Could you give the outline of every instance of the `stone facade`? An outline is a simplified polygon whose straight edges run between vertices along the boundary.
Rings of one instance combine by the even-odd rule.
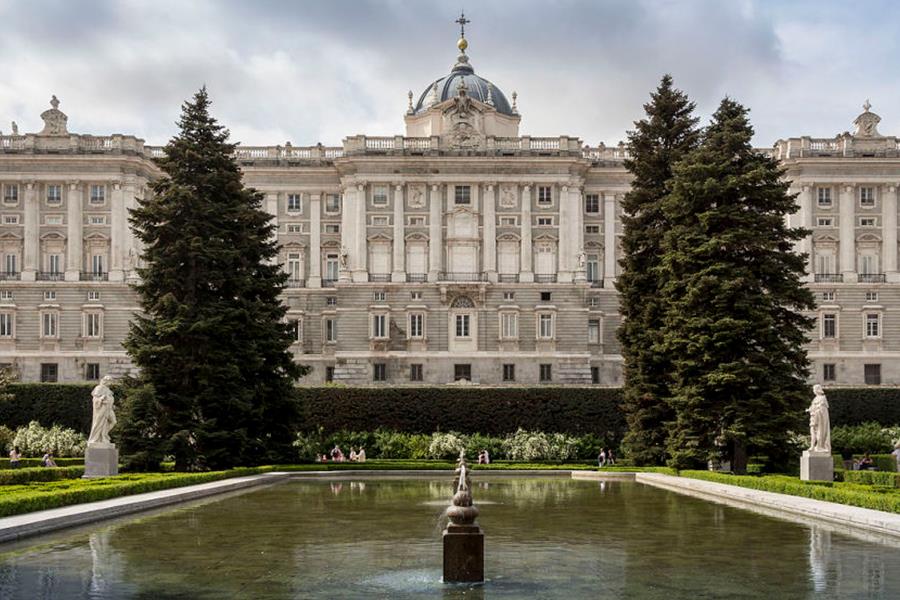
[[[511,104],[496,86],[477,76],[463,53],[451,73],[429,85],[414,108],[411,92],[404,137],[346,137],[341,147],[240,147],[236,153],[248,184],[265,194],[265,207],[277,224],[281,262],[290,276],[283,298],[297,327],[296,360],[313,367],[304,384],[440,384],[463,380],[483,384],[621,384],[621,358],[615,334],[619,321],[614,283],[618,267],[621,199],[629,187],[625,147],[588,147],[575,137],[520,137],[515,93]],[[128,283],[136,280],[140,249],[127,224],[127,213],[161,174],[154,161],[164,150],[127,135],[98,136],[71,134],[55,96],[40,134],[0,135],[0,363],[13,366],[24,380],[77,381],[133,369],[121,345],[138,302]],[[897,261],[897,187],[900,183],[900,141],[877,133],[878,117],[865,106],[854,131],[826,141],[804,137],[778,141],[768,152],[783,162],[801,208],[790,220],[814,231],[797,249],[811,253],[808,282],[817,295],[819,324],[809,343],[815,379],[841,384],[900,384],[900,274]]]

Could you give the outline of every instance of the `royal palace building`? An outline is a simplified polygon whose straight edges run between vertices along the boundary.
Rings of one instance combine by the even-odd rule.
[[[475,73],[462,38],[460,54],[450,73],[428,85],[416,100],[410,91],[403,136],[347,136],[341,147],[301,146],[238,147],[237,156],[247,184],[265,194],[265,207],[277,225],[280,259],[289,277],[283,297],[296,328],[295,359],[313,368],[301,383],[392,384],[622,384],[622,360],[616,336],[619,319],[615,283],[620,255],[621,199],[629,188],[625,145],[590,147],[574,136],[536,137],[521,134],[516,99]],[[81,381],[133,370],[122,344],[139,300],[129,285],[136,281],[141,249],[128,224],[128,213],[162,174],[154,162],[164,151],[132,135],[72,134],[54,96],[39,133],[0,135],[0,361],[27,381]],[[801,209],[790,221],[814,232],[798,246],[809,255],[807,282],[818,300],[817,325],[809,341],[812,379],[846,385],[900,384],[900,272],[898,268],[898,186],[900,182],[900,139],[877,132],[879,118],[866,103],[851,132],[824,139],[797,137],[780,140],[767,150],[783,163]]]

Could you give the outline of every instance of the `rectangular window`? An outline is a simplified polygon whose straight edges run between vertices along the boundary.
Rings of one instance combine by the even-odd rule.
[[[600,344],[600,320],[588,320],[588,344]]]
[[[333,254],[326,255],[325,266],[325,279],[334,282],[338,280],[339,276],[339,260],[337,255]]]
[[[538,217],[537,221],[537,225],[540,226],[552,226],[553,224],[553,217]]]
[[[866,301],[869,302],[874,302],[878,301],[878,292],[866,292],[865,297]]]
[[[458,381],[462,380],[471,381],[471,364],[454,364],[454,381]]]
[[[591,214],[598,214],[600,211],[599,194],[585,194],[585,212]]]
[[[0,313],[0,337],[9,338],[13,337],[13,314],[9,312]]]
[[[875,196],[873,187],[860,187],[859,192],[860,206],[863,207],[870,208],[875,206]]]
[[[509,301],[513,301],[515,298],[515,294],[514,292],[506,291],[507,292],[503,292],[503,299]]]
[[[878,257],[874,255],[861,255],[859,258],[859,272],[863,275],[870,275],[878,273]]]
[[[833,363],[824,363],[823,366],[823,373],[822,377],[824,381],[835,381],[836,377],[836,365]]]
[[[421,216],[409,216],[408,219],[408,225],[414,227],[425,226],[426,222],[425,217]]]
[[[327,234],[340,234],[340,224],[332,223],[326,223],[324,226],[324,232]]]
[[[46,199],[48,204],[57,205],[61,203],[61,185],[48,185],[46,189],[47,189],[47,197]]]
[[[288,194],[287,199],[287,210],[290,212],[300,212],[302,207],[301,202],[301,194]]]
[[[553,329],[553,315],[548,313],[541,313],[539,316],[539,328],[538,335],[540,339],[552,339],[554,334]]]
[[[388,216],[380,215],[373,215],[371,218],[371,226],[390,226],[390,219]]]
[[[334,379],[334,366],[325,366],[325,383],[333,383]]]
[[[92,269],[92,273],[96,275],[102,275],[104,272],[104,255],[93,255],[91,263]]]
[[[373,293],[373,297],[374,301],[379,302],[384,302],[386,299],[386,292],[382,291],[377,291]]]
[[[47,260],[48,272],[51,274],[57,275],[62,272],[61,259],[61,255],[57,254],[52,254],[47,256]]]
[[[44,291],[43,296],[44,300],[49,301],[54,301],[58,298],[57,297],[56,291]]]
[[[386,367],[386,363],[374,363],[373,366],[373,381],[378,382],[383,382],[387,380]]]
[[[456,315],[455,326],[456,324],[456,337],[461,338],[468,338],[470,335],[470,315]]]
[[[458,185],[454,187],[454,203],[457,205],[467,205],[471,204],[471,187],[466,185]]]
[[[822,251],[816,253],[816,274],[835,274],[835,255],[829,252]]]
[[[298,343],[303,343],[303,323],[302,319],[296,319],[292,321],[292,327],[294,331],[294,340]]]
[[[100,379],[100,363],[87,363],[85,366],[85,379],[91,381]]]
[[[515,364],[502,364],[502,381],[507,382],[515,382]]]
[[[327,318],[324,320],[325,340],[326,343],[337,343],[337,331],[336,320],[332,318]]]
[[[89,202],[93,205],[101,205],[105,203],[105,186],[101,185],[90,185],[90,191]]]
[[[411,300],[422,300],[422,292],[418,291],[412,291],[410,294]]]
[[[833,218],[829,217],[817,217],[817,226],[822,227],[833,227]]]
[[[591,373],[591,384],[600,384],[600,368],[596,366],[592,366],[590,369]]]
[[[836,338],[836,333],[837,319],[836,314],[828,313],[822,315],[822,337],[826,339]]]
[[[504,339],[514,339],[518,338],[518,328],[517,324],[518,318],[518,313],[501,313],[500,317],[501,319],[501,337]]]
[[[101,337],[101,328],[102,318],[100,313],[86,313],[84,316],[84,336],[90,338],[97,338]]]
[[[817,198],[818,206],[825,208],[830,208],[832,205],[832,199],[831,188],[821,187],[817,189]]]
[[[600,262],[599,255],[595,254],[590,254],[586,256],[586,279],[590,282],[600,281],[602,278],[600,274]]]
[[[373,338],[385,338],[388,336],[387,319],[387,315],[381,314],[373,315],[372,320],[372,332]]]
[[[388,203],[388,186],[374,186],[373,189],[372,204],[378,206],[386,206]]]
[[[409,338],[420,338],[424,337],[424,314],[420,313],[413,313],[409,315]]]
[[[419,382],[423,381],[423,364],[410,364],[410,381],[415,382]]]
[[[4,203],[13,205],[18,203],[18,185],[14,184],[10,184],[5,186],[4,187],[4,192],[3,199]]]
[[[327,297],[326,298],[326,306],[336,306],[337,304],[337,297],[333,296],[329,296]]]
[[[870,313],[865,315],[865,334],[867,338],[876,338],[880,337],[880,313]]]
[[[6,254],[5,257],[4,268],[5,266],[5,274],[10,275],[14,275],[18,273],[17,268],[17,254]]]
[[[4,225],[15,225],[19,224],[19,215],[4,215],[3,220]]]
[[[58,331],[58,314],[54,312],[46,312],[42,314],[41,320],[42,324],[41,333],[41,337],[46,338],[56,338]]]
[[[551,301],[551,292],[540,292],[540,298],[542,302],[547,302]]]
[[[588,306],[592,308],[595,308],[600,306],[600,300],[598,296],[590,296],[588,299]]]
[[[544,383],[552,381],[552,364],[540,364],[539,369],[539,378],[540,382]]]
[[[302,224],[298,223],[289,223],[286,227],[286,233],[302,233],[303,227],[302,229]]]
[[[0,290],[0,300],[13,300],[14,296],[11,290]]]
[[[874,217],[860,217],[859,220],[859,227],[877,227],[877,219]]]
[[[87,300],[90,301],[99,301],[100,299],[100,292],[98,291],[89,291],[87,294]]]
[[[881,385],[881,364],[864,364],[864,380],[866,385]]]
[[[518,218],[514,216],[501,216],[499,219],[500,226],[513,226],[513,227],[518,225]]]
[[[325,212],[329,214],[339,213],[341,209],[341,196],[338,194],[328,194],[326,197]]]
[[[552,204],[552,187],[548,186],[538,186],[538,205],[548,205]]]
[[[303,278],[302,258],[300,253],[288,253],[287,257],[286,268],[290,282],[295,282],[302,281],[304,277]]]
[[[46,215],[44,221],[45,225],[63,225],[63,217],[60,215]]]
[[[598,234],[600,233],[600,229],[599,225],[586,225],[585,228],[585,233],[588,234]]]
[[[58,363],[41,363],[41,382],[54,383],[58,381]]]
[[[835,293],[833,291],[829,291],[827,292],[823,292],[822,295],[822,300],[825,301],[834,301],[835,297]]]

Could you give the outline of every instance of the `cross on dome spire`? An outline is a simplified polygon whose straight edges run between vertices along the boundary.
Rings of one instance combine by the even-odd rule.
[[[471,22],[471,21],[467,19],[462,11],[460,17],[454,22],[460,25],[460,38],[457,43],[459,50],[464,53],[468,45],[468,43],[465,37],[465,25]]]

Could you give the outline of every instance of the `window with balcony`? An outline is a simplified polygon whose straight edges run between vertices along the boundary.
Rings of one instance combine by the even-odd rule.
[[[287,194],[287,212],[300,212],[302,207],[301,198],[301,194]]]
[[[585,264],[586,272],[586,278],[588,282],[597,282],[602,280],[602,276],[600,270],[600,256],[597,254],[587,254]]]
[[[388,317],[384,314],[372,315],[372,337],[376,339],[384,339],[388,337]]]
[[[539,364],[539,379],[541,383],[545,383],[552,382],[552,364]]]
[[[514,340],[518,338],[518,314],[513,312],[502,312],[500,315],[500,333],[502,339],[510,340]]]
[[[865,316],[865,338],[879,338],[881,334],[881,317],[880,313],[867,313]]]
[[[94,275],[103,275],[105,271],[104,267],[105,265],[105,255],[93,255],[91,258],[91,273]]]
[[[47,204],[52,205],[57,205],[61,204],[61,185],[48,185],[46,189],[47,194],[46,199]]]
[[[18,258],[16,254],[4,254],[4,274],[7,278],[12,277],[16,277],[18,274],[18,270],[17,266],[18,262]]]
[[[47,266],[47,272],[52,276],[56,275],[60,275],[63,271],[62,266],[62,256],[59,254],[50,254],[46,256]]]
[[[408,329],[410,338],[420,339],[424,337],[425,327],[424,329],[425,317],[423,313],[411,313],[409,316],[409,324]]]
[[[287,259],[285,267],[288,274],[288,285],[295,284],[304,280],[304,276],[303,270],[302,255],[298,252],[291,252],[287,254]]]
[[[502,364],[502,381],[507,382],[515,382],[515,364]]]
[[[589,214],[598,214],[600,211],[600,207],[599,194],[586,194],[584,198],[585,198],[585,212]]]
[[[881,364],[864,364],[864,381],[866,385],[881,385]]]
[[[823,381],[836,381],[836,365],[833,363],[824,363],[823,366],[822,377]]]
[[[859,187],[859,198],[860,206],[864,208],[871,208],[875,206],[875,195],[873,187]]]
[[[419,363],[410,364],[410,382],[422,382],[424,378],[423,375],[423,365]]]
[[[386,206],[388,203],[388,186],[374,186],[372,196],[372,204],[376,206]]]
[[[827,187],[818,187],[817,190],[817,200],[818,206],[824,208],[828,208],[832,207],[832,192],[831,188]]]
[[[821,315],[821,335],[823,339],[832,339],[837,337],[837,315],[833,313],[825,313]]]
[[[546,206],[552,204],[552,186],[538,186],[538,200],[537,198],[538,205]]]
[[[329,283],[333,283],[337,281],[339,277],[339,258],[337,254],[327,254],[325,258],[324,280]]]
[[[89,191],[89,203],[92,205],[103,205],[105,202],[105,185],[91,185]]]
[[[454,205],[471,205],[471,187],[467,185],[458,185],[454,187]]]
[[[325,208],[325,212],[329,214],[335,214],[341,212],[341,196],[338,194],[327,194],[326,197]]]

